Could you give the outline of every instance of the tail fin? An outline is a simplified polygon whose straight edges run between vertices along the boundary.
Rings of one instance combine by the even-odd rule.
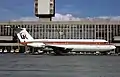
[[[33,40],[33,38],[26,30],[26,28],[15,28],[15,30],[17,33],[18,38],[20,41],[21,42],[26,42],[28,40]]]

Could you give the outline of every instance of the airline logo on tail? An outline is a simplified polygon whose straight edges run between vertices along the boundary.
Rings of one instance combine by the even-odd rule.
[[[21,38],[24,39],[28,39],[25,33],[23,32],[21,32],[20,35]]]

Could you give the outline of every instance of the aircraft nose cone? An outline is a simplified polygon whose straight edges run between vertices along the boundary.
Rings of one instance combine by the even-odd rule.
[[[111,47],[111,49],[115,49],[116,48],[113,44]]]

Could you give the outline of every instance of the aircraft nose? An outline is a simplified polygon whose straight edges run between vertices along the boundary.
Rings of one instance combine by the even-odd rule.
[[[109,47],[112,49],[114,49],[117,48],[113,45]]]

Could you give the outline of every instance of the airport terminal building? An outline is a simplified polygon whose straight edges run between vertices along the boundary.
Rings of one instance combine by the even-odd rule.
[[[20,27],[27,28],[28,32],[35,38],[46,39],[104,39],[110,42],[115,44],[117,48],[116,47],[116,51],[117,53],[120,49],[120,31],[120,21],[102,20],[83,20],[81,21],[42,21],[44,22],[38,21],[14,21],[4,22],[0,22],[0,46],[9,46],[7,45],[14,46],[18,46],[17,42],[17,38],[15,32],[12,28],[7,27],[5,26],[10,26],[14,27],[18,26]]]

